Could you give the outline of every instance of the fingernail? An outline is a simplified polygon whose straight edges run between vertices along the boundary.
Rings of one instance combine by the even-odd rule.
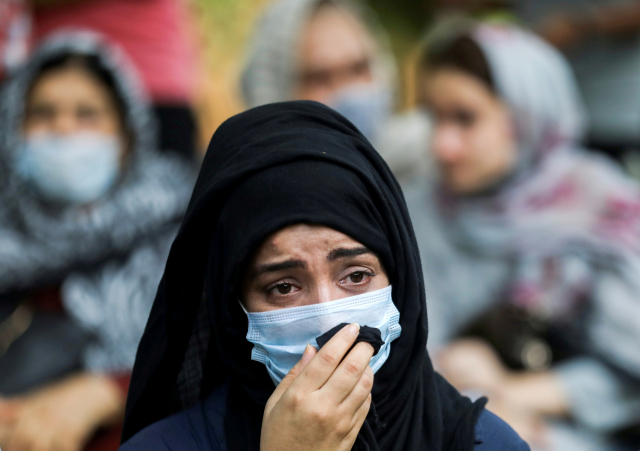
[[[359,335],[359,331],[360,327],[357,323],[353,323],[348,326],[348,330],[352,335],[357,336]]]
[[[309,344],[307,344],[301,358],[302,365],[305,366],[311,359],[311,350],[312,346]]]

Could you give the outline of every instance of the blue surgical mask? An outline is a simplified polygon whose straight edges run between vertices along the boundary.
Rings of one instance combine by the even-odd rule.
[[[121,148],[120,140],[115,136],[92,132],[83,132],[75,134],[61,135],[48,133],[31,136],[25,139],[17,155],[16,167],[18,172],[41,197],[49,201],[71,204],[84,204],[92,202],[100,198],[112,187],[119,173]]]
[[[347,86],[338,91],[326,104],[344,116],[355,125],[358,129],[369,141],[374,142],[380,129],[390,117],[392,113],[393,103],[393,97],[390,90],[373,82],[368,84],[360,84]]]
[[[377,354],[373,356],[369,364],[376,373],[389,357],[391,342],[400,336],[399,312],[393,302],[391,295],[393,289],[389,286],[379,290],[329,302],[264,312],[253,313],[247,312],[249,322],[247,340],[255,345],[250,358],[264,364],[274,384],[278,385],[284,377],[301,358],[308,343],[318,348],[316,338],[342,323],[355,323],[379,329],[384,343]]]

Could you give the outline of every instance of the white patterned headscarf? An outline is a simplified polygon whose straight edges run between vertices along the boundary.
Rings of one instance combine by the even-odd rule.
[[[376,41],[372,67],[374,80],[379,83],[393,90],[396,86],[397,78],[394,59],[390,51],[386,36],[376,21],[374,13],[364,5],[352,0],[277,0],[268,6],[261,19],[254,34],[241,78],[242,93],[247,107],[253,107],[270,103],[292,100],[293,91],[297,84],[298,44],[304,28],[317,8],[324,3],[330,3],[351,13],[365,25]]]
[[[133,67],[123,53],[100,36],[87,31],[69,30],[52,35],[5,84],[0,101],[0,293],[34,288],[50,284],[61,284],[63,303],[68,313],[96,339],[86,354],[87,367],[96,370],[121,370],[130,368],[163,270],[168,248],[187,205],[195,179],[195,170],[191,163],[170,152],[159,152],[156,146],[156,128],[146,95]],[[100,65],[114,77],[116,90],[124,105],[124,119],[132,136],[130,156],[118,182],[105,196],[81,211],[72,206],[51,210],[15,171],[16,156],[22,139],[22,127],[28,90],[44,64],[58,57],[71,54],[97,57]]]

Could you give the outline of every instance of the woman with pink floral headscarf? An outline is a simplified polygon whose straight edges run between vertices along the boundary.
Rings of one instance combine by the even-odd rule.
[[[436,180],[420,180],[407,187],[406,194],[422,256],[430,315],[431,344],[440,351],[439,369],[461,389],[490,395],[489,408],[501,413],[536,449],[589,450],[610,449],[613,435],[629,440],[628,430],[640,421],[640,188],[616,166],[579,146],[586,124],[582,103],[569,67],[561,54],[532,34],[513,26],[460,23],[435,30],[425,42],[420,79],[421,100],[435,118],[431,153],[438,169]]]

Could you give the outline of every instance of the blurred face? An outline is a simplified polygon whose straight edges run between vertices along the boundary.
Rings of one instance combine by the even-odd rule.
[[[296,99],[313,100],[325,103],[341,88],[351,84],[372,82],[370,59],[373,45],[369,36],[361,24],[349,13],[334,6],[329,5],[321,7],[312,17],[302,35],[299,51],[299,70],[300,76],[298,86],[294,96]]]
[[[341,233],[325,226],[316,225],[296,224],[285,228],[269,236],[260,246],[249,265],[243,284],[243,303],[248,312],[260,312],[332,301],[384,288],[390,283],[378,257],[360,243]]]
[[[425,79],[427,104],[435,119],[433,138],[431,150],[440,170],[442,181],[452,192],[459,194],[471,194],[479,192],[497,182],[511,172],[516,164],[517,146],[508,109],[504,103],[480,80],[459,70],[442,68],[434,71]]]
[[[27,100],[26,114],[23,129],[24,134],[28,137],[34,134],[45,133],[64,135],[87,131],[97,132],[108,135],[124,136],[116,103],[108,89],[83,69],[75,66],[70,66],[47,72],[36,81]]]

